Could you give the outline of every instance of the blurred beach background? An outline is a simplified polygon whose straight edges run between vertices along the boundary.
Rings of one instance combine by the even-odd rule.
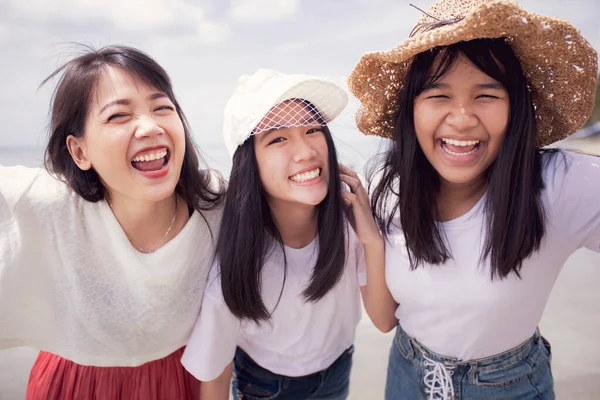
[[[401,0],[332,0],[324,2],[313,0],[242,0],[223,1],[157,0],[104,1],[39,0],[0,0],[0,128],[0,165],[42,166],[49,101],[54,84],[38,89],[38,85],[58,66],[77,51],[69,42],[83,42],[98,46],[119,43],[139,47],[155,58],[171,75],[177,96],[188,118],[199,150],[207,166],[228,175],[231,164],[221,136],[222,110],[240,75],[254,72],[258,68],[273,68],[289,73],[302,73],[326,76],[341,84],[364,52],[390,49],[407,36],[420,13]],[[540,328],[553,345],[553,371],[558,399],[592,400],[600,397],[600,256],[582,249],[573,255],[563,269],[548,303]],[[377,332],[364,312],[357,334],[350,400],[382,399],[387,365],[387,356],[393,335]],[[331,127],[341,162],[363,173],[366,162],[386,146],[385,140],[363,136],[354,128],[353,115],[358,105],[353,100],[346,111]],[[594,0],[524,0],[518,2],[528,10],[565,19],[574,24],[596,49],[600,49],[599,7]],[[18,348],[0,351],[0,400],[23,400],[29,370],[37,353],[35,349]],[[600,154],[600,117],[599,100],[593,116],[585,129],[557,146]],[[425,10],[433,1],[412,1]]]

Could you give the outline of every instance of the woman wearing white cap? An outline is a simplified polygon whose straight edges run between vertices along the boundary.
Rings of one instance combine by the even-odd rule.
[[[567,258],[580,247],[600,252],[600,158],[541,148],[566,137],[583,125],[593,109],[597,76],[597,53],[572,25],[558,19],[528,13],[510,0],[439,0],[423,15],[410,37],[390,52],[365,54],[349,78],[349,86],[364,106],[357,123],[362,132],[394,139],[378,172],[372,199],[375,216],[386,237],[386,281],[396,303],[379,329],[397,332],[389,357],[386,396],[387,400],[444,399],[554,399],[549,345],[536,329],[555,281]]]
[[[348,97],[342,88],[323,79],[299,75],[286,75],[270,70],[260,70],[250,77],[244,77],[226,106],[224,135],[233,163],[221,230],[217,247],[217,262],[209,276],[201,313],[182,360],[184,367],[202,382],[201,394],[211,399],[227,399],[232,367],[235,373],[232,390],[237,399],[345,399],[348,393],[355,329],[360,317],[359,286],[366,284],[365,263],[378,263],[383,270],[383,241],[370,214],[366,193],[352,171],[338,167],[336,152],[327,124],[343,110]],[[361,202],[362,206],[352,220],[359,237],[348,224],[344,212],[344,200],[349,205]],[[342,191],[342,180],[361,191],[358,195]]]

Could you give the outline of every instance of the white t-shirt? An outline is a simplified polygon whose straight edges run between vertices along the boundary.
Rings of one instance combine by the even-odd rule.
[[[393,297],[399,304],[395,314],[405,331],[434,352],[464,360],[476,359],[495,355],[515,347],[533,335],[539,323],[548,298],[559,273],[567,258],[576,250],[583,247],[600,253],[600,158],[568,152],[564,157],[560,154],[553,156],[543,171],[544,189],[541,196],[547,216],[547,229],[540,250],[522,262],[521,279],[512,274],[502,280],[491,280],[489,263],[480,266],[479,259],[485,232],[483,214],[484,196],[472,210],[457,219],[441,224],[447,237],[452,258],[444,265],[426,265],[410,271],[404,237],[399,230],[389,237],[386,249],[386,280]]]
[[[53,178],[45,170],[20,167],[0,167],[0,347],[29,346],[54,353],[80,364],[100,366],[134,366],[165,357],[186,344],[200,309],[205,284],[214,249],[207,223],[196,210],[186,225],[176,237],[152,254],[143,254],[134,249],[105,201],[94,203],[83,200],[64,183]],[[216,239],[222,210],[202,212]]]
[[[317,239],[302,249],[285,248],[288,270],[284,288],[281,298],[270,320],[258,325],[247,320],[241,321],[231,314],[223,299],[218,265],[211,269],[201,312],[181,362],[189,372],[201,381],[209,381],[217,378],[234,358],[236,346],[240,347],[258,364],[271,372],[287,376],[303,376],[326,369],[348,348],[354,343],[355,330],[360,318],[360,286],[366,284],[366,271],[364,257],[364,249],[352,229],[348,227],[349,244],[344,274],[338,284],[323,298],[316,302],[306,302],[301,294],[310,281],[318,252]],[[281,292],[284,268],[282,250],[277,245],[263,266],[261,291],[263,300],[268,310],[273,310]]]

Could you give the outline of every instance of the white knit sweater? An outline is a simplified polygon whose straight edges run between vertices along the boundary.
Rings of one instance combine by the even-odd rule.
[[[186,344],[200,309],[206,278],[214,250],[208,224],[215,240],[222,210],[202,212],[208,223],[195,211],[183,229],[174,239],[152,254],[142,254],[134,249],[105,201],[94,203],[83,200],[66,185],[50,176],[45,170],[20,167],[0,167],[0,347],[29,346],[54,353],[80,364],[100,366],[135,366],[164,357]]]

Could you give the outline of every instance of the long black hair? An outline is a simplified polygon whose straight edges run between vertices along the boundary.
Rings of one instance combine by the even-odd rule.
[[[269,319],[273,311],[266,308],[261,295],[261,274],[264,263],[275,246],[279,245],[285,256],[281,235],[275,225],[260,178],[257,160],[254,149],[254,136],[252,136],[234,153],[233,164],[226,196],[223,217],[216,250],[216,256],[220,266],[221,285],[225,302],[233,315],[241,319],[248,319],[257,323]],[[328,192],[325,198],[318,206],[318,255],[311,279],[303,294],[306,301],[315,302],[324,297],[338,282],[342,276],[346,258],[346,228],[339,170],[336,152],[331,134],[327,126],[322,126],[328,148],[329,177]],[[287,266],[284,264],[284,286]]]
[[[84,52],[61,66],[42,82],[41,87],[54,78],[60,77],[52,97],[50,121],[50,135],[45,154],[45,165],[47,170],[69,185],[75,192],[87,201],[96,202],[105,199],[106,189],[94,168],[83,171],[75,164],[67,148],[66,140],[69,135],[80,137],[84,135],[84,128],[92,95],[100,77],[107,67],[115,67],[132,74],[148,85],[166,94],[175,107],[184,127],[185,139],[185,151],[180,178],[176,186],[176,192],[192,207],[199,211],[213,209],[221,203],[223,198],[223,185],[209,173],[200,170],[200,160],[185,116],[175,96],[169,75],[155,60],[145,53],[132,47],[116,45],[96,49],[90,46],[80,45]]]
[[[475,67],[502,84],[509,94],[510,110],[504,141],[498,156],[486,171],[487,189],[485,208],[486,224],[484,245],[480,260],[489,259],[491,266],[491,278],[503,278],[513,272],[519,275],[523,260],[539,249],[545,230],[545,215],[540,196],[544,186],[542,178],[542,152],[536,148],[537,133],[534,107],[520,62],[504,39],[478,39],[435,48],[417,55],[412,62],[397,100],[399,106],[393,141],[382,162],[369,173],[369,181],[374,184],[372,195],[372,207],[377,223],[385,236],[391,232],[399,216],[412,269],[427,263],[442,264],[452,256],[444,241],[445,237],[440,227],[437,200],[440,188],[439,175],[427,159],[417,141],[414,123],[414,100],[426,87],[442,78],[452,67],[460,55],[464,55]]]

